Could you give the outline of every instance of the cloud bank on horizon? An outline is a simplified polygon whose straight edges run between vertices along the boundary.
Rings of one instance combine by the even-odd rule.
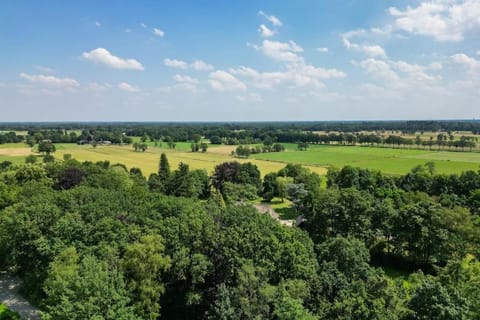
[[[256,2],[234,1],[232,6],[222,5],[206,8],[194,1],[180,1],[178,6],[147,1],[131,1],[120,4],[107,0],[99,6],[91,0],[80,3],[64,3],[52,2],[49,7],[35,2],[26,3],[4,2],[0,4],[0,29],[5,46],[0,53],[0,103],[4,121],[119,120],[129,121],[288,120],[419,119],[479,118],[480,76],[480,0],[410,0],[394,1],[395,5],[367,4],[360,0],[343,3],[320,4],[310,0],[292,4],[277,3],[261,8]],[[41,12],[53,8],[49,14],[59,19],[43,20]],[[29,12],[38,13],[31,18]]]

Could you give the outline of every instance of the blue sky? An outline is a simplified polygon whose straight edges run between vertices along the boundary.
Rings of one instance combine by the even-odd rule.
[[[0,2],[0,121],[195,121],[421,119],[463,119],[480,118],[480,0],[327,1],[255,1],[251,0],[209,1],[38,1],[7,0]]]

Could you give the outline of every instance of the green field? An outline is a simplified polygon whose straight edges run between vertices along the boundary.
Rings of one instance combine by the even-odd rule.
[[[215,152],[215,147],[210,148],[206,153],[199,152],[195,153],[189,152],[186,148],[187,143],[177,144],[178,149],[168,149],[164,144],[162,148],[156,147],[149,147],[146,152],[134,152],[132,146],[98,146],[95,148],[89,145],[63,144],[56,144],[57,150],[54,155],[57,159],[62,159],[64,154],[71,154],[76,159],[80,161],[94,161],[92,162],[107,160],[113,163],[122,163],[129,167],[137,167],[141,169],[143,173],[147,175],[154,172],[157,172],[160,155],[163,152],[167,154],[171,167],[176,168],[180,162],[184,162],[194,169],[206,169],[210,174],[215,166],[223,162],[236,160],[240,162],[251,162],[257,165],[262,174],[278,171],[286,165],[284,163],[252,159],[234,159],[223,152],[223,148],[219,147],[219,152]],[[325,174],[326,169],[321,167],[311,167],[312,170],[320,174]]]
[[[328,167],[333,166],[340,168],[346,165],[372,169],[395,175],[408,173],[413,167],[434,161],[438,173],[459,173],[466,170],[478,170],[480,166],[480,153],[472,152],[457,152],[399,149],[355,146],[335,146],[313,145],[306,151],[296,151],[296,144],[285,144],[286,152],[274,153],[256,154],[247,159],[241,159],[233,158],[230,154],[237,146],[211,145],[206,153],[198,152],[193,154],[190,150],[190,143],[184,142],[177,143],[176,149],[169,149],[165,143],[158,147],[152,142],[148,142],[149,147],[146,152],[134,152],[132,146],[97,146],[69,144],[56,144],[57,150],[54,155],[60,160],[67,152],[80,161],[100,161],[107,160],[113,163],[123,163],[130,167],[138,167],[147,175],[157,171],[159,156],[162,152],[166,153],[173,169],[181,162],[188,163],[193,169],[206,169],[210,174],[217,164],[227,161],[253,162],[257,165],[263,174],[276,171],[284,167],[286,163],[299,163],[320,174],[325,174]],[[30,149],[24,144],[0,144],[0,162],[7,160],[17,164],[23,163],[26,155],[30,154]],[[139,138],[134,138],[135,142]]]
[[[467,170],[478,170],[480,167],[480,153],[464,152],[431,151],[367,147],[353,146],[332,146],[316,145],[312,146],[306,151],[295,151],[295,146],[288,143],[286,152],[276,153],[269,153],[253,155],[255,159],[289,163],[298,163],[303,165],[329,167],[330,166],[341,167],[348,165],[364,168],[379,170],[387,174],[405,174],[414,167],[429,162],[434,162],[438,173],[458,173]]]

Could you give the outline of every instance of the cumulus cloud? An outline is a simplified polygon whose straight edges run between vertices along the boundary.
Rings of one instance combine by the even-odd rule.
[[[451,56],[451,60],[455,63],[461,65],[466,68],[469,73],[472,74],[476,75],[480,75],[480,60],[478,60],[465,54],[461,53],[459,53]]]
[[[389,14],[395,18],[394,27],[409,33],[430,36],[440,41],[462,41],[466,32],[480,29],[480,1],[476,0],[433,0],[431,1],[422,1],[415,7],[408,7],[404,10],[393,7],[389,8]]]
[[[266,89],[271,89],[276,86],[280,85],[284,85],[296,87],[302,87],[321,88],[325,86],[323,80],[327,79],[347,77],[345,72],[335,69],[327,69],[314,66],[305,62],[303,57],[300,55],[304,49],[293,41],[283,42],[267,40],[263,40],[262,45],[250,45],[255,49],[273,60],[283,63],[283,70],[271,72],[260,72],[252,68],[243,66],[229,69],[230,73],[237,76],[247,78],[249,82],[249,84],[257,88]],[[327,52],[328,48],[321,48],[320,52]]]
[[[211,65],[201,60],[196,60],[190,64],[190,67],[198,71],[210,71],[214,69],[215,68]]]
[[[329,49],[325,47],[320,47],[315,50],[321,53],[325,53],[329,51]]]
[[[164,59],[164,64],[169,67],[182,69],[185,70],[190,68],[195,70],[198,71],[210,71],[214,69],[215,68],[211,65],[207,63],[202,60],[195,60],[194,62],[190,63],[189,63],[185,61],[174,59],[170,59],[166,58],[168,59]]]
[[[267,72],[260,72],[252,68],[243,66],[235,69],[229,69],[229,72],[236,76],[248,78],[252,85],[253,86],[262,89],[271,89],[276,86],[281,85],[286,85],[298,87],[306,87],[308,86],[316,88],[324,87],[323,80],[347,77],[344,72],[334,69],[326,69],[313,66],[302,62],[293,64],[287,66],[285,71]]]
[[[373,57],[368,59],[364,60],[359,63],[354,62],[354,64],[359,66],[376,79],[382,81],[387,81],[392,84],[395,84],[399,82],[400,78],[397,74],[386,61],[374,59]]]
[[[122,90],[129,92],[137,92],[141,90],[137,87],[129,84],[125,82],[119,83],[117,87]]]
[[[263,17],[273,25],[273,26],[278,27],[282,26],[282,23],[279,18],[275,17],[277,16],[269,15],[267,14],[262,11],[260,11],[259,10],[258,15]]]
[[[430,64],[430,65],[426,66],[415,64],[411,64],[404,61],[392,61],[391,64],[395,69],[403,73],[412,80],[417,81],[430,81],[439,80],[441,77],[434,76],[427,73],[428,71],[433,70],[441,70],[442,66],[440,63],[436,62]]]
[[[164,59],[164,65],[169,67],[183,69],[187,69],[188,65],[185,61],[175,59],[171,59],[168,58]]]
[[[261,35],[263,37],[272,37],[276,33],[275,31],[270,29],[263,24],[262,23],[259,27],[258,31]]]
[[[256,50],[261,52],[267,56],[273,59],[278,61],[289,62],[297,62],[303,59],[297,54],[303,52],[303,48],[298,45],[293,41],[285,42],[274,41],[268,40],[263,40],[262,45],[259,46],[255,45],[253,46]]]
[[[381,46],[377,45],[371,45],[363,44],[361,45],[351,42],[349,38],[352,35],[345,34],[343,37],[343,43],[346,48],[350,50],[354,50],[362,53],[370,57],[386,57],[386,53],[385,51]]]
[[[353,64],[363,69],[374,79],[378,81],[383,85],[393,88],[401,88],[414,87],[418,89],[427,89],[439,84],[443,77],[431,73],[443,69],[442,63],[434,62],[427,65],[412,64],[404,61],[380,60],[372,58],[358,62],[353,61]]]
[[[199,83],[198,79],[190,77],[191,76],[185,75],[181,75],[177,74],[174,76],[174,80],[179,83],[186,83],[193,84],[197,84]]]
[[[153,34],[159,37],[163,37],[165,36],[165,32],[162,30],[158,28],[154,28],[152,32],[153,32]]]
[[[140,23],[140,26],[143,28],[147,28],[147,25],[144,23]]]
[[[18,75],[22,78],[34,83],[50,86],[54,87],[71,88],[80,86],[79,82],[74,79],[70,78],[60,78],[49,75],[50,76],[44,75],[33,75],[24,73],[21,73]]]
[[[241,81],[231,74],[222,70],[218,70],[209,74],[209,83],[212,88],[219,91],[229,91],[242,90],[246,90],[246,85]]]
[[[81,56],[85,59],[97,63],[102,64],[109,67],[117,69],[132,70],[144,70],[143,65],[138,61],[134,59],[123,59],[119,57],[113,55],[107,50],[103,48],[97,48],[88,52],[84,52]]]

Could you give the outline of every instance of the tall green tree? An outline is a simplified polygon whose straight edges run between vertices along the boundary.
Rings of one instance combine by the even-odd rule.
[[[170,257],[165,255],[164,239],[160,235],[153,234],[144,236],[137,242],[127,246],[123,260],[123,267],[125,274],[127,285],[131,293],[131,298],[139,315],[143,318],[152,320],[157,319],[160,315],[160,305],[159,303],[161,295],[165,292],[165,286],[162,278],[164,273],[169,269],[171,264]]]
[[[158,173],[159,178],[164,181],[167,181],[170,177],[170,166],[168,160],[168,159],[165,153],[162,153],[160,159]]]
[[[45,318],[54,320],[81,319],[138,319],[133,309],[128,306],[129,299],[121,273],[114,267],[109,267],[103,262],[92,256],[86,256],[80,261],[75,249],[70,247],[65,250],[51,263],[45,285],[45,292],[47,296]]]

